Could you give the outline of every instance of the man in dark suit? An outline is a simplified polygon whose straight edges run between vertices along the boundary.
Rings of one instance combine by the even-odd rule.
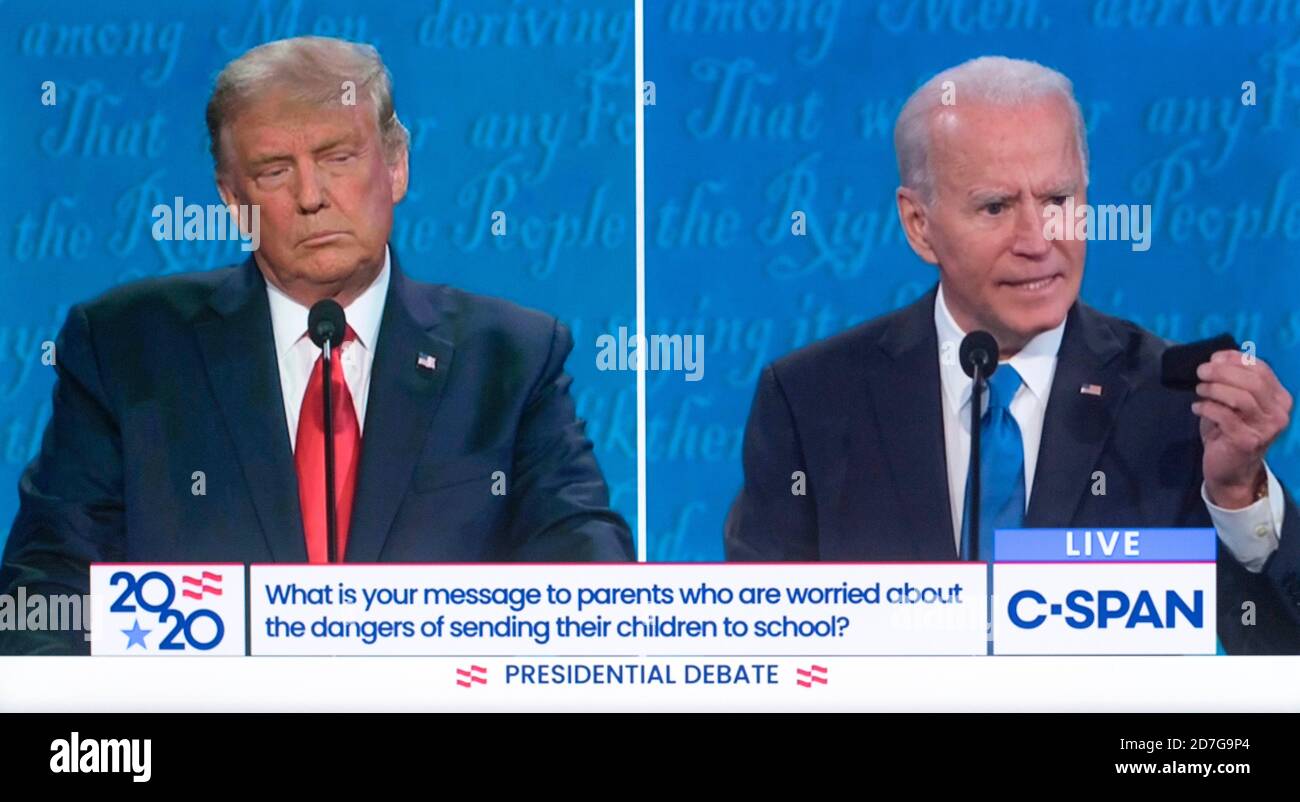
[[[0,567],[0,594],[85,594],[90,562],[325,562],[323,380],[319,348],[306,335],[308,309],[328,297],[346,309],[348,328],[333,379],[340,554],[346,562],[622,561],[633,559],[629,527],[609,506],[607,488],[575,410],[564,365],[573,343],[567,329],[551,316],[499,300],[408,280],[387,245],[394,207],[407,191],[407,138],[393,108],[389,78],[373,47],[305,36],[262,45],[229,64],[219,77],[207,112],[219,187],[226,204],[260,210],[260,248],[243,266],[134,283],[72,308],[56,344],[58,380],[42,451],[20,479],[20,506]],[[83,633],[0,632],[0,653],[86,651]],[[358,103],[340,103],[338,87],[353,80]]]
[[[1196,393],[1173,391],[1160,384],[1160,360],[1167,343],[1131,323],[1101,314],[1078,300],[1086,241],[1052,237],[1049,207],[1086,202],[1087,151],[1081,117],[1065,76],[1029,62],[983,57],[939,74],[915,93],[901,111],[895,134],[902,184],[897,193],[900,218],[913,251],[940,269],[939,285],[910,306],[796,351],[761,372],[744,442],[745,481],[726,522],[725,549],[730,560],[934,561],[987,558],[993,528],[1091,526],[1214,527],[1218,534],[1218,634],[1228,653],[1300,653],[1300,511],[1263,461],[1268,447],[1288,423],[1292,400],[1263,360],[1243,360],[1236,351],[1221,351],[1199,369]],[[957,363],[957,347],[966,333],[983,329],[995,335],[1000,352],[982,422],[986,459],[994,448],[987,433],[999,422],[1010,447],[985,465],[979,531],[966,519],[971,382]],[[940,101],[946,86],[955,88],[955,105]],[[989,470],[1012,468],[999,482]]]

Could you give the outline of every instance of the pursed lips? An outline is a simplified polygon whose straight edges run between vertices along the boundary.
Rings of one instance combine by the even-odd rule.
[[[299,241],[298,245],[311,244],[318,240],[325,240],[332,237],[346,234],[348,232],[340,231],[324,231],[311,234]]]

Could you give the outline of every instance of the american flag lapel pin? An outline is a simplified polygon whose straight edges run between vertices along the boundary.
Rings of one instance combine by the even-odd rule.
[[[1102,395],[1103,389],[1101,385],[1086,383],[1081,386],[1080,391],[1081,394],[1100,397]]]
[[[417,356],[416,364],[418,368],[431,372],[435,370],[437,362],[435,356],[420,351]]]

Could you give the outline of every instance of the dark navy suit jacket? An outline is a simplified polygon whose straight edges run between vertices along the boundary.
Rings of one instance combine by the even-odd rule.
[[[934,307],[936,292],[932,290],[914,304],[787,355],[762,371],[743,442],[745,481],[726,522],[725,547],[728,560],[805,561],[944,561],[957,559],[949,499]],[[1198,418],[1190,411],[1193,393],[1168,390],[1160,384],[1160,357],[1168,343],[1131,323],[1107,316],[1077,301],[1068,313],[1044,424],[1034,481],[1025,520],[1025,527],[1211,527],[1211,520],[1200,495],[1202,455]],[[1259,574],[1249,573],[1220,542],[1217,573],[1218,633],[1228,653],[1300,653],[1300,512],[1288,494],[1279,547]],[[792,494],[792,472],[805,471],[807,495]],[[1092,494],[1094,470],[1106,473],[1106,495]],[[1244,602],[1254,602],[1255,624],[1243,624]],[[1083,384],[1101,385],[1102,396],[1079,393]]]
[[[0,593],[88,593],[88,563],[95,561],[163,561],[306,562],[305,541],[264,278],[251,259],[241,266],[132,283],[71,310],[56,345],[57,380],[51,416],[40,453],[19,480],[20,506],[0,564]],[[573,343],[568,330],[551,316],[500,300],[406,279],[395,256],[373,363],[346,562],[616,561],[634,558],[626,521],[610,510],[607,488],[575,410],[564,365]],[[0,652],[86,651],[83,635],[0,632]],[[493,473],[505,474],[505,494],[493,494]],[[436,358],[433,371],[416,365],[422,353]],[[206,494],[192,493],[201,470]]]

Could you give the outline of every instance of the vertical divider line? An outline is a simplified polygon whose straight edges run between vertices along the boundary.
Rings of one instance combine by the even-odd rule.
[[[645,342],[645,214],[644,191],[644,110],[643,93],[644,71],[643,19],[644,11],[643,0],[634,0],[635,165],[636,223],[636,330],[641,342]],[[636,372],[637,390],[637,560],[642,563],[647,561],[647,532],[646,411],[646,379],[644,359],[638,359]]]

